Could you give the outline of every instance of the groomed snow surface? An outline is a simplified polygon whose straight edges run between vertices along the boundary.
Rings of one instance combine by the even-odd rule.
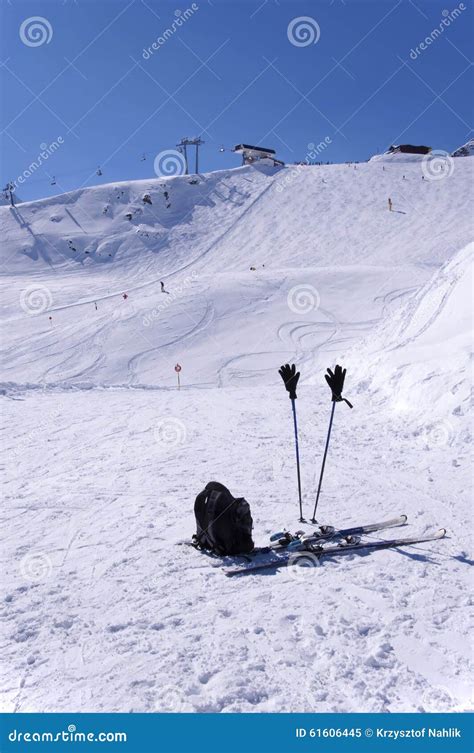
[[[2,709],[6,711],[287,711],[454,711],[472,709],[469,584],[471,553],[470,377],[472,256],[471,191],[473,157],[452,159],[440,170],[431,170],[423,159],[379,161],[355,165],[243,168],[203,175],[195,186],[183,177],[105,185],[0,210],[3,245],[3,445],[8,462],[2,509]],[[223,563],[181,543],[194,532],[193,499],[209,480],[219,480],[251,503],[256,544],[263,545],[274,530],[312,528],[298,522],[291,405],[276,370],[285,361],[295,361],[302,371],[297,403],[306,516],[312,512],[330,408],[323,372],[337,361],[347,366],[346,394],[355,406],[337,405],[319,514],[319,522],[339,525],[372,522],[406,512],[410,525],[381,534],[386,538],[447,527],[448,537],[435,543],[329,559],[316,568],[287,568],[229,580],[223,574]],[[182,363],[180,392],[173,366]],[[242,563],[241,558],[227,558],[226,567]]]

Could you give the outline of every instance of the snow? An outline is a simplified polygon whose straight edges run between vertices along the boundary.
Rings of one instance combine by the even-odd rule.
[[[398,164],[407,163],[421,163],[426,157],[426,155],[405,152],[387,151],[388,152],[372,156],[369,161],[374,162]]]
[[[474,153],[474,139],[470,139],[468,142],[457,149],[452,153],[452,157],[467,156],[472,156]]]
[[[469,590],[471,485],[469,404],[470,296],[473,238],[469,207],[472,159],[459,160],[442,178],[425,179],[421,160],[404,162],[394,159],[388,164],[268,167],[246,167],[202,175],[197,186],[182,177],[104,185],[0,210],[3,238],[3,384],[4,446],[9,458],[1,520],[6,537],[0,553],[4,575],[2,709],[9,711],[437,711],[470,709]],[[250,502],[257,544],[282,527],[298,529],[291,410],[276,369],[294,359],[302,371],[297,403],[306,515],[313,506],[330,407],[323,371],[338,361],[349,368],[345,390],[355,409],[338,404],[320,507],[320,522],[340,524],[363,523],[407,513],[410,525],[385,535],[424,533],[444,525],[449,535],[441,542],[331,560],[314,569],[289,568],[240,579],[225,579],[221,562],[180,543],[193,532],[193,500],[209,479],[219,480]],[[182,364],[182,390],[176,390],[175,362]]]
[[[418,291],[376,327],[364,343],[358,345],[348,356],[348,365],[353,367],[355,376],[364,381],[364,389],[370,389],[374,399],[380,399],[382,404],[409,411],[412,416],[417,414],[422,421],[427,415],[442,421],[448,417],[450,421],[462,424],[464,432],[468,431],[471,402],[470,364],[467,356],[472,344],[472,319],[471,302],[473,286],[472,267],[474,243],[470,243],[456,254]]]

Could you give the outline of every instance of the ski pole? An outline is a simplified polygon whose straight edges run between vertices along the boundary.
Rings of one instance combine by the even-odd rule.
[[[317,522],[315,517],[321,490],[322,482],[330,438],[336,404],[335,400],[332,404],[331,414],[324,453],[318,486],[315,504],[313,514],[311,521],[313,523]]]
[[[300,522],[304,522],[302,507],[302,498],[301,483],[300,466],[299,449],[298,432],[296,412],[295,404],[295,400],[293,399],[291,400],[292,406],[293,418],[294,424],[295,444],[297,471],[298,490],[299,500]]]
[[[297,397],[296,393],[296,389],[300,375],[296,370],[295,364],[285,364],[279,369],[279,373],[283,381],[292,403],[292,408],[294,428],[296,457],[297,472],[300,522],[304,522],[302,507],[301,476],[300,471],[299,445],[295,401]]]
[[[326,381],[332,392],[332,406],[328,430],[319,481],[313,515],[311,522],[316,524],[316,513],[320,495],[330,439],[334,416],[336,402],[346,402],[348,406],[352,409],[352,405],[347,399],[342,397],[342,392],[344,384],[346,372],[340,365],[336,365],[334,371],[328,368],[325,377]]]

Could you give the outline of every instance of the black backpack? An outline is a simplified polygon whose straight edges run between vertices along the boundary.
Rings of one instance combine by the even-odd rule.
[[[193,537],[194,543],[197,548],[210,550],[221,555],[242,554],[251,552],[254,548],[254,543],[252,539],[252,530],[253,524],[249,505],[244,498],[234,498],[225,486],[217,482],[209,482],[204,489],[196,498],[194,508],[197,527],[197,532]]]

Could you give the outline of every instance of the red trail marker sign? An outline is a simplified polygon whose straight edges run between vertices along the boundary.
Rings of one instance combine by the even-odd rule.
[[[180,373],[182,369],[181,365],[178,363],[177,363],[174,368],[175,372],[177,373],[178,389],[179,391],[180,387]]]

